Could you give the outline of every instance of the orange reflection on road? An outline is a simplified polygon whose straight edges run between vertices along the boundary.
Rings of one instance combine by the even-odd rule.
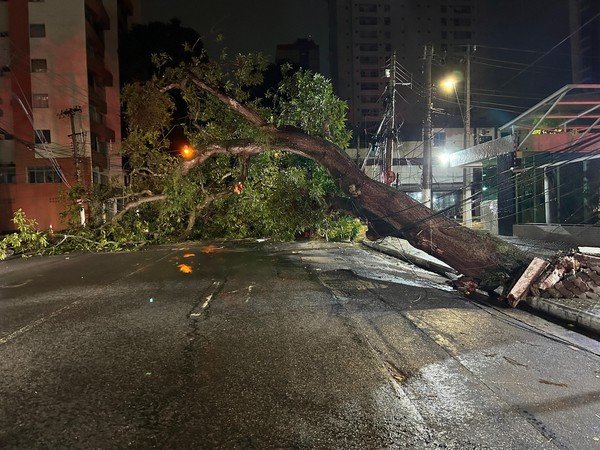
[[[182,256],[185,258],[188,258],[193,257],[196,255],[193,253],[186,253]]]
[[[191,266],[186,264],[179,264],[178,267],[181,272],[184,273],[188,274],[193,272],[193,270]]]

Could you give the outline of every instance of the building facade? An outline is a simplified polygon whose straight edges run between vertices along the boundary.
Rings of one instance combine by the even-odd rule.
[[[38,221],[40,228],[60,228],[65,226],[61,219],[65,195],[70,188],[79,183],[87,187],[107,183],[112,176],[122,177],[119,147],[121,141],[118,48],[119,27],[127,27],[136,7],[130,0],[0,0],[0,65],[2,72],[0,79],[0,132],[0,231],[13,229],[11,221],[14,210],[23,209],[27,216]]]
[[[288,62],[299,67],[310,70],[316,73],[320,72],[320,65],[319,60],[320,56],[319,47],[311,37],[298,39],[293,44],[278,44],[276,50],[276,63],[281,64]]]
[[[399,73],[397,81],[404,83],[398,91],[404,100],[398,102],[399,122],[403,120],[420,128],[423,116],[424,78],[422,74],[424,48],[425,44],[433,44],[435,53],[435,74],[447,72],[459,62],[459,58],[448,58],[463,54],[467,45],[476,42],[478,8],[475,0],[329,0],[331,66],[333,83],[338,96],[349,103],[349,121],[356,131],[366,130],[372,133],[380,122],[383,111],[382,96],[387,83],[385,68],[389,68],[392,52],[396,51]]]
[[[574,83],[600,83],[600,20],[597,16],[600,12],[600,3],[596,0],[570,0],[569,7],[570,30],[572,34],[570,39],[571,51],[572,79]]]

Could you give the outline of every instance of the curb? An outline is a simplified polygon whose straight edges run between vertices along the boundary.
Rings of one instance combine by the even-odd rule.
[[[596,315],[546,298],[536,297],[526,297],[521,301],[528,305],[534,310],[552,317],[561,321],[574,324],[587,331],[600,335],[600,315]],[[424,269],[431,271],[450,279],[455,279],[457,272],[448,266],[438,263],[434,260],[422,258],[416,253],[409,251],[402,251],[390,245],[382,245],[381,241],[373,241],[363,240],[362,244],[369,248],[413,264]],[[406,249],[412,249],[413,247],[406,243]]]
[[[550,299],[535,297],[528,297],[522,300],[534,309],[556,318],[575,324],[580,327],[587,330],[600,335],[600,316],[556,302]]]

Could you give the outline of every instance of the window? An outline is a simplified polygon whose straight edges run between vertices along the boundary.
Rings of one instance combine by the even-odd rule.
[[[453,20],[453,22],[455,26],[470,26],[471,24],[471,19],[469,18],[457,18]]]
[[[454,34],[454,38],[457,39],[471,39],[472,35],[472,33],[468,31],[455,31]]]
[[[459,6],[454,8],[454,13],[457,14],[470,14],[471,12],[471,6],[467,5],[463,6]]]
[[[35,167],[27,169],[29,183],[60,183],[61,181],[60,177],[57,171],[51,166],[45,167]]]
[[[7,184],[16,183],[16,171],[15,166],[11,164],[12,165],[0,165],[0,184]]]
[[[30,37],[37,38],[45,37],[46,33],[45,24],[30,24]]]
[[[378,57],[370,56],[362,56],[359,58],[359,62],[362,64],[378,64],[379,60]]]
[[[438,132],[433,134],[433,147],[444,147],[446,143],[446,133],[444,132]]]
[[[47,60],[45,59],[32,59],[31,62],[31,71],[37,73],[43,72],[47,72]]]
[[[377,12],[377,5],[373,4],[359,4],[359,12],[364,12],[373,13]]]
[[[104,123],[103,117],[98,111],[96,107],[92,105],[90,105],[89,112],[90,116],[90,120],[95,123],[101,124]]]
[[[49,143],[51,143],[51,135],[50,130],[44,129],[42,130],[35,130],[35,133],[34,140],[36,144]]]
[[[367,31],[360,31],[359,34],[360,38],[372,38],[376,39],[378,36],[378,34],[376,30],[369,30]]]
[[[376,17],[360,17],[359,20],[359,24],[362,25],[377,25],[378,21]]]
[[[379,97],[375,95],[371,95],[373,96],[361,96],[361,98],[360,98],[362,103],[377,103],[379,99]]]
[[[364,83],[360,83],[360,86],[361,90],[378,90],[379,88],[379,84],[376,82],[362,82]]]
[[[361,70],[360,72],[360,76],[363,77],[379,77],[380,75],[379,71],[377,70]]]
[[[385,17],[384,20],[384,25],[389,25],[391,24],[391,20],[390,17]]]
[[[35,108],[47,108],[49,107],[48,100],[48,94],[33,94],[32,99],[32,106]]]
[[[366,44],[360,44],[359,49],[361,51],[377,51],[378,49],[378,44],[376,43],[370,43]]]

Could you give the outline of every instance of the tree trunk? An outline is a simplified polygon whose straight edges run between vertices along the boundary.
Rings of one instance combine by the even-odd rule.
[[[339,147],[321,138],[309,135],[297,128],[289,127],[278,129],[265,121],[251,109],[213,87],[209,87],[190,73],[190,80],[200,89],[210,93],[265,133],[271,149],[280,149],[305,156],[323,165],[342,189],[351,199],[351,203],[356,216],[367,219],[369,228],[381,237],[388,236],[402,237],[418,248],[440,259],[466,276],[474,278],[481,288],[494,288],[505,283],[524,269],[528,262],[526,256],[514,246],[486,233],[471,230],[440,214],[436,214],[404,193],[370,178],[360,170]],[[265,150],[265,144],[246,141],[239,141],[226,145],[214,145],[198,150],[198,157],[182,164],[184,174],[216,153],[227,153],[241,155],[251,155]]]

